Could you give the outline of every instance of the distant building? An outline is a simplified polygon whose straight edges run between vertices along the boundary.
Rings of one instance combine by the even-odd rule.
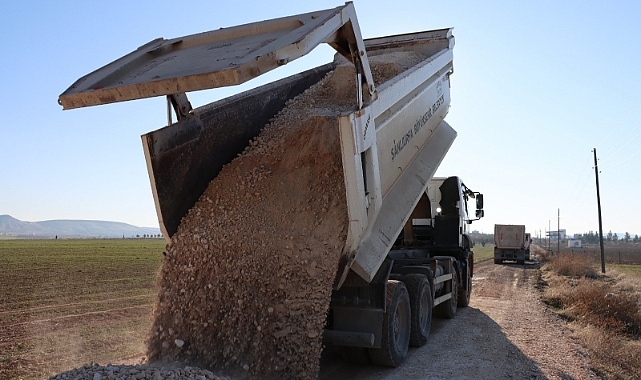
[[[558,231],[548,231],[547,233],[550,238],[553,239],[557,239],[558,233],[556,232]],[[560,238],[561,240],[565,240],[566,238],[566,229],[560,229],[558,232],[560,232]]]
[[[567,241],[568,245],[568,248],[582,248],[582,244],[581,240],[575,239],[573,238]]]

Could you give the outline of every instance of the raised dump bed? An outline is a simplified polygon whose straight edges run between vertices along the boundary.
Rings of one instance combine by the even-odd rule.
[[[156,39],[124,57],[78,80],[58,100],[65,109],[157,96],[167,96],[178,121],[160,129],[141,136],[160,226],[168,242],[149,353],[151,358],[185,357],[224,368],[244,368],[255,374],[297,373],[291,377],[314,378],[330,299],[333,304],[325,337],[328,342],[371,349],[374,363],[395,366],[402,362],[409,343],[397,357],[387,358],[394,343],[385,338],[390,304],[386,304],[386,289],[401,294],[406,274],[421,289],[416,302],[442,303],[446,317],[455,315],[459,287],[469,300],[471,269],[467,269],[471,244],[461,236],[467,223],[467,198],[475,195],[454,176],[449,182],[449,199],[457,202],[448,223],[453,227],[453,247],[391,251],[413,213],[424,220],[437,217],[427,193],[428,184],[457,134],[444,120],[449,108],[454,39],[450,29],[445,29],[362,40],[352,2],[337,8],[208,32],[170,40]],[[192,110],[185,94],[190,91],[239,84],[306,54],[320,43],[327,43],[338,51],[333,62],[242,93]],[[318,102],[321,91],[338,99],[335,104]],[[443,187],[430,191],[437,202],[445,192]],[[415,213],[420,200],[428,211]]]
[[[173,236],[182,218],[223,166],[241,152],[286,102],[322,78],[336,63],[320,67],[193,110],[183,96],[185,92],[241,83],[304,55],[320,43],[327,42],[339,52],[336,60],[349,59],[357,66],[358,94],[354,101],[354,110],[339,117],[342,152],[350,224],[345,253],[347,259],[339,277],[343,278],[350,266],[363,278],[371,281],[457,134],[444,120],[449,108],[454,39],[449,29],[361,40],[353,4],[349,3],[338,8],[218,30],[170,40],[158,39],[142,46],[134,52],[80,79],[60,96],[59,103],[66,109],[155,96],[167,95],[177,106],[180,121],[142,137],[161,230],[167,238]],[[367,56],[411,51],[424,55],[424,60],[375,89]]]

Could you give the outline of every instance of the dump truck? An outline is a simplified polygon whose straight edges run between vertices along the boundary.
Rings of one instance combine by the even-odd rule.
[[[494,264],[501,264],[505,261],[515,261],[519,265],[525,264],[525,260],[531,260],[530,253],[531,236],[530,233],[526,233],[525,225],[509,225],[495,224],[494,231]]]
[[[473,272],[473,243],[468,234],[468,226],[483,216],[483,195],[472,190],[457,176],[433,178],[458,133],[444,120],[449,109],[454,40],[451,28],[366,39],[362,39],[353,3],[349,2],[336,8],[227,28],[174,39],[158,39],[145,44],[133,52],[79,79],[59,97],[59,103],[67,109],[166,95],[169,125],[141,136],[160,228],[169,242],[176,233],[183,218],[223,167],[235,159],[286,104],[344,63],[354,67],[356,88],[352,109],[335,117],[339,130],[348,224],[347,238],[343,243],[334,281],[325,285],[332,290],[322,342],[342,346],[346,358],[365,356],[375,364],[394,367],[402,363],[410,346],[424,346],[430,331],[432,311],[446,318],[454,317],[458,308],[469,304]],[[336,49],[334,61],[193,110],[186,92],[240,84],[305,55],[322,42]],[[423,60],[376,87],[368,60],[381,54],[418,53]]]

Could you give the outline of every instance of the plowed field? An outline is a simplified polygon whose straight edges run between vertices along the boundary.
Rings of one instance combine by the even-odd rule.
[[[87,362],[127,361],[136,360],[145,349],[144,340],[149,330],[151,310],[156,295],[155,282],[165,243],[161,239],[119,240],[0,240],[0,352],[0,379],[38,379]]]

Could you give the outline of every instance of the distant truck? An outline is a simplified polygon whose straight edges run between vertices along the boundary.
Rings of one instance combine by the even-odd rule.
[[[505,225],[495,224],[494,233],[494,241],[495,245],[494,252],[494,264],[501,264],[506,260],[515,260],[519,265],[523,265],[526,260],[530,260],[530,250],[531,238],[530,233],[525,233],[525,225]]]

